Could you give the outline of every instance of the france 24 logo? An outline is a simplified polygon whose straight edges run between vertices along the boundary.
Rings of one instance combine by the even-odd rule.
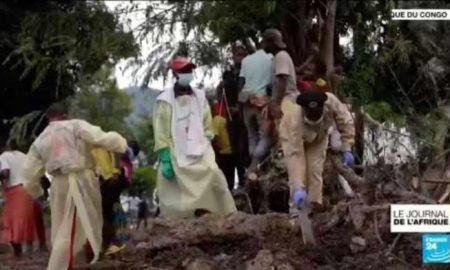
[[[446,234],[423,234],[422,237],[422,259],[423,263],[450,263],[450,235]]]

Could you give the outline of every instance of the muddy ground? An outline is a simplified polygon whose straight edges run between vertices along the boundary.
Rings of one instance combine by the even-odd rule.
[[[360,233],[356,233],[352,221],[348,220],[324,233],[322,232],[324,219],[329,220],[329,214],[325,213],[314,216],[313,221],[317,243],[317,246],[305,246],[302,239],[301,232],[295,231],[288,226],[280,225],[280,220],[288,220],[287,215],[273,214],[267,214],[270,218],[264,219],[268,226],[262,226],[262,231],[253,233],[232,233],[227,237],[219,236],[217,241],[210,236],[204,237],[198,237],[195,232],[191,239],[184,228],[176,228],[164,221],[158,220],[152,221],[147,230],[134,233],[133,238],[128,244],[128,248],[114,258],[102,261],[92,266],[80,265],[75,269],[177,269],[200,270],[231,269],[264,270],[281,269],[285,270],[294,269],[396,269],[450,269],[447,267],[425,266],[421,264],[421,251],[420,236],[416,234],[406,234],[402,235],[390,234],[388,230],[382,228],[377,233],[368,229]],[[1,265],[0,269],[45,269],[48,254],[35,254],[12,267],[10,260],[10,253],[5,254],[5,248],[0,256]],[[207,223],[212,222],[206,218],[195,222]],[[249,226],[253,224],[243,222],[236,225]],[[239,218],[246,219],[247,215],[239,213]],[[214,232],[206,232],[207,234],[218,235]],[[200,230],[199,235],[205,233]],[[193,223],[194,227],[199,224]],[[246,231],[246,227],[241,230]]]
[[[253,215],[240,212],[224,219],[216,219],[212,217],[178,221],[157,219],[151,220],[147,229],[132,233],[132,237],[125,250],[113,258],[106,259],[93,265],[78,265],[75,269],[135,269],[226,270],[280,270],[313,269],[326,270],[381,269],[385,270],[420,269],[450,269],[450,265],[423,265],[421,261],[421,243],[420,234],[390,234],[389,205],[393,203],[434,203],[429,199],[410,187],[411,177],[409,169],[388,167],[367,169],[362,176],[346,175],[346,171],[338,170],[347,178],[354,188],[356,195],[346,197],[335,179],[336,173],[326,175],[324,180],[326,184],[324,191],[326,195],[324,212],[315,212],[311,217],[316,241],[316,245],[305,245],[301,229],[296,221],[299,219],[288,214],[271,213],[260,215]],[[0,269],[21,269],[26,270],[45,269],[48,254],[34,254],[12,267],[10,259],[11,253],[7,247],[0,245]]]

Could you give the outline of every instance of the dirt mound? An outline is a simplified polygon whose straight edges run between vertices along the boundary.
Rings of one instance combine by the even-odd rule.
[[[389,205],[393,203],[432,203],[432,200],[419,194],[408,186],[410,176],[405,173],[399,173],[395,167],[385,166],[367,168],[361,177],[342,167],[338,159],[330,159],[327,163],[324,192],[327,196],[324,212],[313,214],[312,219],[314,234],[317,241],[315,246],[305,245],[299,225],[291,215],[270,213],[261,215],[252,215],[238,213],[225,219],[216,220],[208,218],[178,221],[153,220],[149,229],[141,235],[135,237],[136,247],[132,252],[134,256],[140,256],[140,260],[145,262],[146,267],[157,269],[246,269],[250,270],[257,269],[422,269],[420,235],[416,234],[390,234]],[[352,190],[344,192],[339,176],[351,185]],[[130,265],[138,267],[135,263]]]
[[[195,233],[190,236],[179,233],[178,228],[185,228],[185,221],[163,232],[159,229],[158,236],[152,235],[152,228],[135,239],[138,243],[133,251],[129,253],[141,258],[126,266],[137,267],[144,267],[138,261],[145,262],[145,266],[157,269],[197,269],[201,270],[218,269],[246,269],[250,270],[263,269],[410,269],[414,267],[420,268],[420,252],[419,237],[406,237],[396,238],[388,233],[384,233],[380,236],[386,244],[380,243],[375,233],[368,230],[356,235],[352,222],[346,221],[322,235],[321,229],[322,220],[327,214],[317,215],[314,221],[318,243],[317,246],[304,246],[301,234],[287,215],[273,214],[264,214],[266,218],[238,213],[241,219],[253,220],[245,224],[238,223],[243,226],[239,231],[249,233],[241,233],[238,238],[235,232],[200,231],[206,233],[203,237]],[[254,229],[244,228],[254,222],[266,223]],[[206,224],[211,221],[202,220]],[[225,237],[228,232],[230,237]],[[212,238],[217,235],[217,239]]]
[[[79,266],[75,269],[147,269],[220,270],[224,269],[254,270],[277,269],[281,270],[310,269],[328,270],[333,269],[446,269],[445,265],[424,267],[421,262],[421,246],[419,234],[390,234],[389,207],[391,203],[433,203],[433,200],[418,193],[409,184],[414,176],[408,174],[411,170],[399,171],[396,167],[384,166],[365,168],[364,173],[358,176],[331,159],[327,164],[324,192],[326,196],[324,211],[311,215],[316,245],[305,245],[298,217],[290,214],[271,213],[255,215],[240,212],[225,218],[215,218],[211,216],[188,220],[173,220],[155,219],[150,221],[148,229],[143,232],[135,233],[126,250],[114,258],[91,265]],[[45,269],[45,261],[42,257],[33,264],[28,263],[17,269]],[[347,181],[351,187],[345,189],[339,175]]]

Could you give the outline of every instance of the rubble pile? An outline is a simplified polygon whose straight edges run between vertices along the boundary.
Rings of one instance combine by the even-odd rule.
[[[414,180],[413,169],[402,166],[391,166],[383,165],[364,168],[362,175],[356,175],[353,171],[342,166],[338,157],[330,155],[326,167],[324,186],[326,196],[325,209],[319,213],[313,213],[311,217],[317,245],[305,245],[297,217],[287,214],[270,212],[267,193],[274,183],[261,183],[257,193],[260,212],[269,212],[264,214],[249,214],[240,212],[223,220],[207,217],[194,220],[173,221],[165,220],[154,220],[146,232],[135,237],[136,245],[122,258],[133,257],[137,259],[124,265],[141,269],[197,269],[201,270],[238,269],[325,269],[422,269],[420,235],[416,234],[390,234],[389,205],[393,203],[434,203],[432,199],[421,195],[410,185]],[[260,180],[269,182],[272,177],[284,175],[273,162],[271,168]],[[240,192],[241,206],[249,199]]]
[[[434,203],[434,200],[420,194],[417,190],[415,169],[409,165],[395,166],[382,165],[360,168],[363,172],[359,175],[341,165],[339,157],[330,155],[327,161],[324,179],[325,203],[321,212],[314,212],[311,216],[316,244],[305,244],[298,216],[286,213],[275,213],[270,210],[270,193],[273,187],[284,187],[269,181],[279,181],[286,174],[273,162],[265,173],[261,178],[261,186],[251,186],[257,191],[260,207],[259,214],[244,213],[254,211],[248,204],[253,199],[241,189],[236,196],[238,204],[245,210],[222,219],[211,216],[205,216],[197,219],[183,220],[152,219],[147,230],[135,233],[126,250],[110,260],[105,260],[92,266],[80,266],[75,269],[153,269],[219,270],[224,269],[255,270],[276,270],[315,269],[324,270],[341,269],[426,269],[421,262],[421,246],[419,234],[390,234],[389,206],[393,203]],[[19,269],[43,269],[34,264]],[[445,269],[434,266],[431,268],[427,265],[427,269]]]

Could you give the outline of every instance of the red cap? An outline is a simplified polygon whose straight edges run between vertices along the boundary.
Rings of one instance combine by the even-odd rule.
[[[189,59],[185,57],[179,56],[170,61],[169,65],[172,70],[174,71],[178,71],[185,68],[189,66],[194,69],[196,67]]]
[[[309,82],[304,80],[298,80],[297,83],[297,87],[300,92],[302,92],[308,90],[313,89],[313,87],[312,83]]]

